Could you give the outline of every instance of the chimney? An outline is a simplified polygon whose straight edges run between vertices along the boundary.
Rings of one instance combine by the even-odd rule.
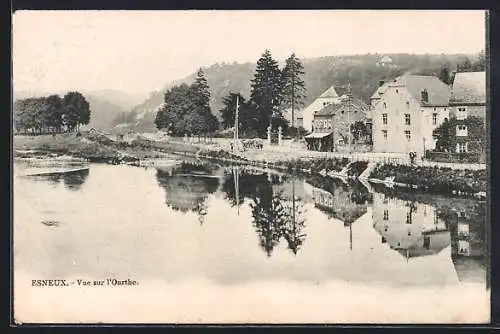
[[[421,101],[427,103],[428,101],[428,93],[426,89],[424,89],[421,93]]]
[[[383,80],[379,80],[379,86],[380,88],[383,84],[384,86],[385,81]]]

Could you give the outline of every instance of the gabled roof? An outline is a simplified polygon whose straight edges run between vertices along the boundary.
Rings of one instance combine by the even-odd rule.
[[[342,110],[346,110],[350,108],[349,110],[357,110],[366,113],[369,111],[369,106],[363,101],[359,98],[352,96],[350,100],[344,100],[337,104],[331,104],[324,107],[322,109],[315,113],[315,115],[328,115],[333,114]]]
[[[406,75],[400,77],[401,84],[405,86],[414,99],[421,102],[421,105],[428,106],[446,106],[449,104],[450,92],[449,86],[444,83],[438,78],[435,76]],[[428,91],[428,102],[421,101],[421,94],[424,89]]]
[[[339,97],[336,91],[332,85],[331,87],[326,90],[326,91],[321,94],[319,98],[337,98]]]
[[[389,83],[391,82],[387,82],[385,83],[377,88],[377,89],[371,97],[371,99],[380,99],[382,94],[385,93],[385,92],[389,86]]]
[[[452,87],[451,91],[450,104],[460,104],[475,103],[486,104],[486,76],[484,71],[482,72],[468,72],[456,73]]]
[[[385,63],[393,62],[392,61],[392,59],[387,55],[383,55],[385,56],[381,57],[380,62]]]
[[[422,106],[446,106],[449,104],[450,96],[450,87],[434,76],[427,76],[406,74],[396,78],[392,81],[386,83],[377,89],[371,99],[382,96],[390,87],[405,87],[412,96],[415,99],[420,102]],[[422,91],[428,91],[428,102],[423,102],[421,98]]]

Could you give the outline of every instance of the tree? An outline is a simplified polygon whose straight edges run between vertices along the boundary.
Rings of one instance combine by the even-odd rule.
[[[63,113],[64,115],[63,101],[60,96],[56,95],[52,95],[46,98],[46,103],[47,105],[45,110],[46,114],[45,116],[46,120],[46,124],[48,128],[59,132],[61,131],[63,124]]]
[[[477,61],[474,62],[473,67],[474,71],[480,72],[481,71],[485,71],[486,67],[486,58],[484,49],[480,51]]]
[[[156,115],[155,122],[156,127],[159,129],[167,128],[173,135],[183,135],[191,132],[185,119],[186,115],[191,108],[191,103],[189,99],[190,87],[185,84],[181,84],[181,85],[173,87],[164,94],[164,104],[158,111]]]
[[[433,131],[433,138],[436,139],[436,151],[442,152],[446,152],[450,151],[451,147],[451,138],[450,134],[452,125],[450,121],[446,118],[445,121],[435,129]]]
[[[281,73],[277,61],[273,59],[269,50],[265,50],[261,57],[257,62],[254,78],[251,81],[251,100],[254,105],[255,103],[259,124],[259,134],[264,135],[268,126],[272,126],[271,118],[280,112],[278,108],[281,104],[282,100],[282,90]]]
[[[444,65],[443,65],[440,71],[439,75],[439,79],[444,83],[448,85],[451,83],[451,77],[450,73],[449,66],[448,64]]]
[[[443,152],[455,152],[456,143],[457,143],[456,129],[457,125],[466,125],[467,129],[467,141],[469,144],[469,151],[482,152],[485,144],[485,125],[484,120],[480,117],[474,116],[470,116],[463,120],[458,120],[454,117],[449,120],[445,120],[442,124],[433,131],[433,138],[437,140],[436,145],[436,151]]]
[[[283,103],[286,108],[291,108],[292,124],[293,128],[295,125],[295,109],[305,105],[306,91],[305,83],[302,77],[305,73],[303,69],[303,65],[293,52],[292,54],[286,61],[285,67],[282,72],[282,85]]]
[[[206,135],[215,131],[218,127],[218,121],[212,113],[210,106],[210,93],[208,84],[202,69],[199,69],[194,83],[190,87],[188,96],[192,105],[192,109],[189,112],[192,123],[190,123],[191,133],[199,136],[202,135]]]
[[[353,142],[359,142],[364,139],[365,139],[369,136],[369,132],[365,122],[361,121],[356,121],[350,125],[351,135],[352,133]]]
[[[241,94],[237,93],[230,93],[224,97],[222,101],[223,107],[220,112],[222,119],[221,125],[226,129],[234,126],[235,118],[236,104],[237,98],[239,103],[239,113],[240,111],[239,118],[241,123],[241,112],[245,104],[245,100]]]
[[[89,104],[83,95],[79,92],[68,92],[63,98],[64,115],[64,119],[70,131],[78,129],[81,124],[88,124],[89,122],[91,113]]]

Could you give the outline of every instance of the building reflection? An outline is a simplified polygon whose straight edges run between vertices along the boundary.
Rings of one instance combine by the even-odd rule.
[[[421,198],[428,203],[413,200],[411,195],[396,197],[381,193],[375,193],[373,197],[373,204],[372,211],[374,228],[381,236],[381,242],[386,243],[393,249],[408,259],[415,257],[438,254],[447,247],[451,248],[450,256],[459,280],[469,282],[487,282],[486,267],[486,246],[485,227],[486,207],[485,203],[473,200],[458,200],[452,203],[431,198]],[[429,204],[433,201],[439,202],[439,211],[435,206]]]
[[[372,209],[373,227],[381,236],[381,242],[389,245],[391,249],[395,250],[408,259],[423,256],[437,254],[450,245],[451,241],[450,233],[444,221],[438,218],[436,209],[432,206],[414,201],[406,201],[394,198],[390,198],[386,195],[381,193],[375,193],[373,196],[373,205]]]
[[[371,195],[365,187],[357,183],[347,184],[342,181],[328,177],[315,176],[308,178],[307,182],[311,187],[312,196],[315,207],[320,210],[330,219],[340,220],[345,227],[349,229],[350,241],[349,246],[352,250],[352,225],[367,212],[368,205],[371,201]]]
[[[442,215],[448,223],[452,237],[452,252],[451,257],[459,280],[465,282],[484,282],[487,277],[486,270],[486,256],[487,252],[485,248],[486,242],[485,227],[486,207],[484,203],[476,203],[473,210],[454,210]]]
[[[198,212],[200,224],[204,223],[204,216],[207,210],[206,200],[209,194],[214,194],[219,185],[219,178],[214,173],[214,167],[207,164],[186,163],[182,163],[170,168],[157,168],[156,177],[158,183],[165,191],[165,203],[174,210],[185,213],[190,212]]]

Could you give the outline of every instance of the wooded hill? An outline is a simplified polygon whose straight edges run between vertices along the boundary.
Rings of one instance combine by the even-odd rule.
[[[370,97],[376,89],[380,80],[389,80],[405,73],[425,75],[439,75],[444,66],[451,71],[455,70],[458,64],[461,64],[468,60],[474,62],[480,55],[462,54],[444,54],[434,55],[428,54],[420,55],[400,53],[402,54],[387,54],[393,60],[390,65],[382,66],[378,63],[383,55],[377,54],[354,55],[348,56],[333,56],[301,59],[305,72],[304,79],[307,90],[306,105],[311,102],[333,84],[339,94],[342,94],[350,82],[353,93],[368,103]],[[209,85],[211,97],[210,105],[214,114],[218,117],[223,106],[222,99],[231,92],[239,93],[247,99],[250,94],[250,82],[254,75],[255,63],[220,63],[203,69]],[[154,122],[156,109],[163,103],[165,91],[171,87],[183,83],[190,84],[194,81],[196,73],[167,85],[163,91],[152,92],[149,98],[128,112],[115,119],[114,125],[126,123],[135,131],[157,131]]]

